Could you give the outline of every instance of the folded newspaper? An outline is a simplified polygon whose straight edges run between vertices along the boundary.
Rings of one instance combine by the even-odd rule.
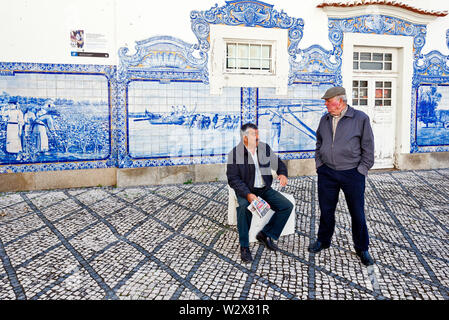
[[[263,199],[259,197],[257,197],[257,199],[252,201],[251,204],[247,207],[249,211],[255,214],[259,215],[259,217],[263,218],[265,215],[271,211],[272,211],[269,204]]]

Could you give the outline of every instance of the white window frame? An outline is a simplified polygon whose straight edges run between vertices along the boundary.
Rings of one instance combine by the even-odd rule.
[[[353,73],[359,75],[381,74],[387,76],[389,75],[394,76],[398,76],[398,56],[396,48],[388,49],[390,48],[384,48],[364,46],[353,46],[353,52],[366,53],[381,53],[383,54],[388,53],[392,53],[392,70],[387,70],[383,69],[381,70],[359,69],[353,69]],[[359,62],[363,60],[358,60]],[[353,61],[354,63],[354,58]]]
[[[225,39],[225,52],[224,67],[223,69],[225,73],[236,74],[264,74],[271,75],[275,74],[275,71],[273,57],[273,41],[261,41],[247,40],[237,39],[239,40],[233,39]],[[269,70],[263,70],[251,69],[251,66],[247,69],[243,69],[237,68],[233,69],[227,67],[228,53],[227,48],[228,44],[234,44],[232,43],[239,44],[257,45],[266,46],[270,46],[270,55],[269,59],[270,61],[270,65]],[[249,59],[249,64],[251,61],[251,53]]]
[[[276,88],[276,95],[287,95],[288,87],[289,64],[288,43],[288,30],[277,28],[265,28],[219,25],[211,24],[209,37],[211,46],[209,58],[209,68],[210,72],[209,81],[211,94],[220,95],[223,87],[267,87]],[[271,72],[267,72],[262,70],[227,70],[226,65],[226,43],[235,42],[265,44],[270,44],[272,47],[271,57],[272,59]]]

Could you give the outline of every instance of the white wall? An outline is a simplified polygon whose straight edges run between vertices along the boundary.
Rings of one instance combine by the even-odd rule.
[[[171,35],[194,44],[197,40],[191,29],[190,14],[191,10],[208,10],[217,3],[219,7],[225,5],[225,0],[168,0],[162,1],[138,0],[0,0],[2,11],[2,19],[0,19],[0,38],[2,42],[0,53],[0,61],[22,62],[92,64],[118,64],[117,50],[123,46],[129,47],[129,55],[134,53],[135,41],[143,40],[156,35]],[[317,43],[327,49],[332,49],[328,36],[327,16],[321,9],[315,8],[322,0],[303,0],[299,1],[283,0],[266,0],[278,11],[284,10],[290,16],[305,19],[304,36],[299,44],[299,48],[305,48]],[[111,58],[70,57],[69,32],[74,29],[83,29],[87,32],[104,34],[107,40],[107,50]],[[449,27],[449,16],[437,19],[428,26],[428,38],[422,53],[437,50],[449,55],[449,50],[446,45],[446,31]],[[449,10],[449,2],[437,0],[403,0],[401,1],[425,9],[442,10]]]

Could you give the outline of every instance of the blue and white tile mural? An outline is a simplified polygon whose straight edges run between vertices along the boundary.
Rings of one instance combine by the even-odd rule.
[[[449,139],[449,85],[421,85],[418,89],[417,99],[416,122],[416,137],[418,146],[439,146],[448,145]]]
[[[33,171],[44,169],[49,170],[104,167],[113,165],[111,154],[111,112],[109,75],[96,72],[68,72],[68,69],[78,69],[65,65],[11,64],[2,64],[3,70],[0,74],[0,164],[2,172]],[[104,67],[85,66],[84,69],[104,69]],[[42,70],[52,68],[51,72]]]
[[[314,151],[316,142],[316,131],[321,117],[327,111],[321,98],[326,90],[332,86],[332,84],[323,84],[301,83],[290,86],[288,92],[288,97],[280,99],[276,97],[274,88],[260,88],[258,91],[258,125],[260,128],[260,136],[261,140],[268,142],[275,151],[280,153]]]
[[[341,69],[344,32],[397,35],[412,37],[414,45],[414,65],[410,139],[412,152],[428,152],[449,151],[449,57],[435,51],[422,55],[426,37],[426,26],[382,15],[369,15],[339,19],[329,19],[329,39],[334,47],[329,51],[316,44],[304,49],[298,48],[304,32],[304,21],[273,9],[273,5],[255,1],[226,1],[224,6],[217,5],[205,11],[192,11],[190,17],[193,32],[197,38],[198,43],[188,43],[170,36],[157,36],[136,42],[136,53],[128,56],[128,48],[119,48],[119,66],[38,64],[34,63],[0,63],[0,173],[117,167],[121,168],[218,163],[224,163],[228,152],[240,141],[239,130],[242,123],[253,121],[259,125],[262,140],[270,144],[283,160],[313,158],[319,120],[326,110],[320,98],[329,87],[342,84]],[[287,29],[289,40],[289,87],[287,96],[276,96],[274,88],[224,88],[221,95],[210,95],[208,66],[210,50],[209,36],[210,24]]]
[[[131,81],[128,87],[128,129],[129,153],[132,158],[159,158],[224,155],[240,141],[239,129],[241,125],[241,97],[240,88],[226,88],[221,96],[211,96],[209,86],[201,82],[177,81],[162,84],[158,81]]]

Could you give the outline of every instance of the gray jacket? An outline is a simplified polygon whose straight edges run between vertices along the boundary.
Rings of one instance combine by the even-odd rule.
[[[335,170],[347,170],[355,168],[363,175],[367,175],[368,171],[374,164],[374,137],[368,115],[361,111],[348,106],[346,113],[338,122],[334,141],[333,142],[332,123],[332,116],[328,113],[321,118],[316,134],[317,139],[315,155],[316,167],[317,168],[324,164]]]

